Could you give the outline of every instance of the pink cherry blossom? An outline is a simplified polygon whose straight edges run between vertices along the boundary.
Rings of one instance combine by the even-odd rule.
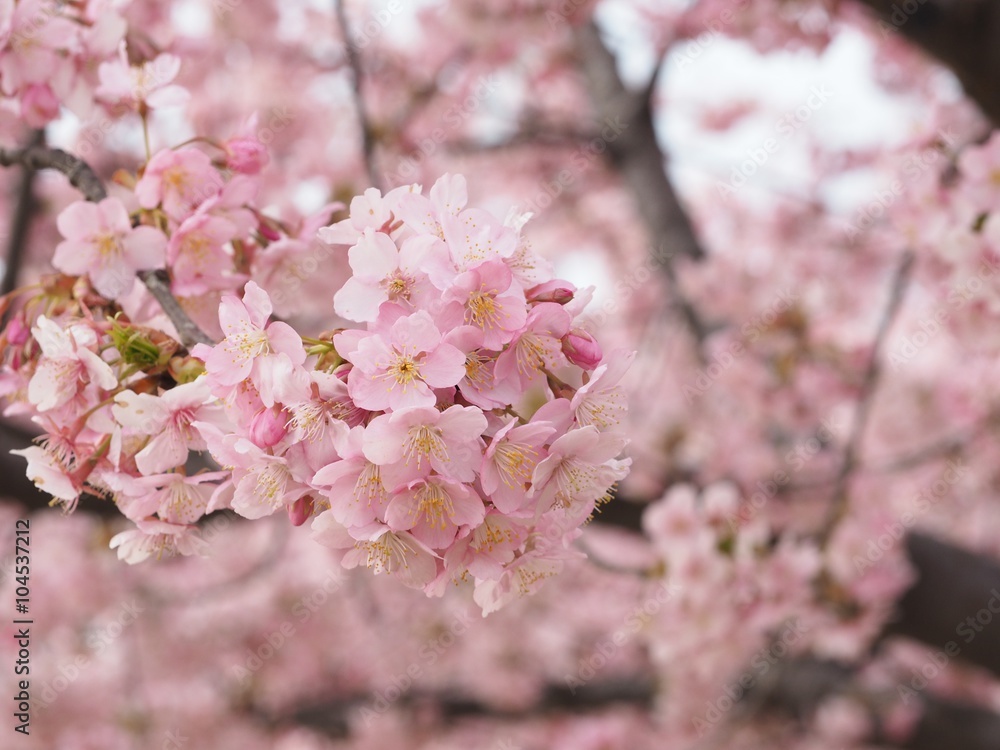
[[[58,216],[57,226],[64,239],[56,248],[52,264],[62,272],[75,275],[88,275],[97,291],[109,299],[115,299],[129,291],[134,284],[136,271],[163,267],[167,238],[157,229],[147,226],[132,227],[127,210],[117,198],[107,198],[95,204],[81,201],[71,204]]]
[[[440,474],[461,481],[473,481],[482,457],[480,436],[487,426],[486,417],[478,407],[454,405],[441,412],[432,407],[413,407],[378,416],[366,428],[363,441],[365,457],[382,468],[382,476],[390,490],[415,479],[428,476],[432,469]]]
[[[427,311],[420,311],[411,315],[397,318],[385,335],[374,333],[360,339],[353,351],[342,351],[340,336],[334,340],[342,356],[355,365],[348,378],[348,387],[352,398],[358,406],[371,410],[399,409],[417,406],[432,406],[437,400],[431,388],[445,388],[456,385],[465,374],[465,357],[459,350],[449,344],[443,343],[441,335]]]
[[[555,369],[565,360],[561,350],[561,339],[568,333],[571,319],[563,306],[553,303],[540,303],[533,307],[528,314],[524,327],[498,358],[495,371],[496,377],[503,379],[517,377],[523,387],[527,387],[533,381],[542,375],[542,369]]]
[[[453,325],[464,324],[479,328],[483,333],[483,345],[487,350],[500,351],[525,324],[527,312],[523,289],[514,280],[508,267],[499,261],[489,261],[459,275],[443,293],[441,298],[446,302],[452,302],[462,323],[455,321]],[[447,309],[442,315],[448,316]]]
[[[566,508],[595,501],[602,497],[614,483],[625,476],[627,472],[628,460],[620,461],[614,460],[628,442],[624,439],[609,433],[602,433],[592,426],[586,426],[569,432],[556,439],[548,449],[548,456],[535,467],[532,478],[532,496],[536,498],[540,509],[545,510],[553,506]]]
[[[350,250],[348,256],[353,274],[334,297],[334,310],[343,317],[357,322],[374,322],[378,316],[379,306],[387,301],[403,305],[412,309],[413,305],[433,291],[422,269],[424,256],[431,250],[424,237],[409,238],[399,249],[386,233],[376,232],[369,228]]]
[[[265,406],[274,406],[276,389],[282,378],[288,378],[294,366],[303,364],[306,356],[300,337],[291,327],[280,321],[267,323],[272,311],[271,303],[265,291],[252,281],[247,283],[242,301],[232,296],[225,296],[220,304],[219,315],[225,339],[213,348],[198,344],[192,353],[204,361],[211,380],[223,387],[231,387],[246,379],[251,380],[256,387]]]
[[[196,527],[184,524],[176,524],[154,519],[144,519],[136,522],[136,528],[116,534],[110,541],[110,549],[117,549],[118,558],[129,564],[135,564],[154,556],[158,559],[178,555],[197,555],[205,547],[197,537]]]
[[[112,411],[117,422],[132,433],[151,436],[145,447],[135,455],[136,465],[144,475],[156,474],[184,464],[190,450],[201,451],[207,447],[203,438],[191,425],[197,420],[222,425],[226,423],[221,406],[214,402],[206,379],[200,378],[193,382],[176,386],[159,396],[138,394],[128,389],[116,394]]]
[[[160,54],[154,59],[143,62],[139,65],[130,65],[123,41],[118,57],[100,65],[98,71],[100,83],[94,94],[100,101],[113,106],[138,110],[144,107],[157,108],[184,105],[189,99],[189,92],[182,87],[172,83],[180,71],[181,59],[171,54]]]
[[[520,510],[528,500],[528,490],[535,467],[547,455],[543,445],[556,431],[555,425],[545,422],[535,422],[519,425],[517,419],[512,419],[494,435],[484,455],[480,472],[483,489],[495,506],[503,513],[510,513]]]
[[[141,207],[149,209],[162,205],[164,212],[174,221],[181,221],[194,212],[197,207],[220,192],[223,186],[222,179],[206,154],[196,148],[185,148],[176,151],[168,149],[156,153],[149,162],[135,187],[135,194]]]
[[[386,523],[394,530],[409,531],[417,539],[432,549],[445,549],[453,542],[460,527],[475,527],[484,521],[485,507],[481,498],[467,485],[444,476],[433,475],[411,482],[408,486],[397,491],[386,509]]]
[[[38,410],[44,412],[64,406],[78,395],[82,389],[91,384],[103,390],[110,390],[118,386],[118,380],[112,369],[96,352],[97,336],[90,327],[81,323],[65,328],[43,316],[39,316],[31,333],[41,348],[42,356],[28,386],[27,398]]]

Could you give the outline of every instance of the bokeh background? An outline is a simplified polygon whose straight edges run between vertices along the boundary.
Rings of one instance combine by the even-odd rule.
[[[996,31],[1000,13],[990,2],[809,0],[581,0],[427,1],[125,0],[83,3],[89,18],[115,12],[127,20],[129,49],[178,54],[189,103],[153,112],[149,137],[160,148],[200,136],[223,139],[248,127],[270,150],[262,184],[267,214],[304,229],[299,240],[273,245],[252,268],[280,315],[308,334],[335,326],[331,300],[349,269],[311,234],[329,201],[463,172],[473,205],[533,212],[525,233],[563,278],[595,288],[588,324],[601,341],[639,352],[628,378],[632,473],[582,536],[580,558],[536,593],[484,619],[461,588],[433,600],[365,570],[346,571],[284,516],[253,522],[218,513],[203,524],[211,555],[123,564],[107,544],[124,522],[109,502],[86,498],[70,517],[47,505],[6,450],[29,444],[34,425],[14,416],[3,421],[0,611],[13,610],[14,520],[30,516],[32,552],[32,736],[15,735],[8,710],[0,746],[75,750],[133,748],[446,748],[513,749],[996,747],[1000,733],[999,541],[997,420],[1000,143],[990,133],[1000,117]],[[77,195],[58,174],[0,171],[0,237],[6,250],[4,292],[51,272],[56,214]],[[66,107],[43,130],[48,143],[84,157],[106,180],[143,162],[143,127],[134,115]],[[0,142],[9,147],[31,139],[14,101],[0,100]],[[13,695],[14,627],[5,623],[0,649],[6,695]],[[219,300],[210,294],[181,300],[192,316],[210,326]],[[18,3],[0,3],[0,26]]]

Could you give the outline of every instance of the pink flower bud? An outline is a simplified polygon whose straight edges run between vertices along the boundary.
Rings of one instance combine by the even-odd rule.
[[[274,446],[283,439],[287,431],[285,427],[288,418],[279,407],[275,406],[258,412],[252,419],[250,426],[250,439],[258,446],[264,448]]]
[[[599,365],[603,357],[603,353],[600,346],[590,333],[581,329],[573,328],[567,335],[562,338],[562,351],[570,361],[586,370],[592,370]]]
[[[280,233],[270,222],[263,218],[258,225],[258,230],[263,237],[272,242],[280,240],[282,235]]]
[[[5,332],[8,343],[14,346],[20,346],[27,342],[30,335],[30,330],[26,325],[21,316],[16,316],[10,320]]]
[[[23,118],[28,125],[35,128],[41,128],[59,116],[60,104],[57,98],[47,84],[32,84],[23,91],[21,98],[21,113]]]
[[[564,305],[573,300],[576,289],[573,285],[564,280],[557,279],[539,285],[529,290],[526,295],[528,302],[534,303],[549,302]]]
[[[250,175],[258,174],[269,161],[269,157],[266,147],[254,137],[246,136],[241,136],[230,139],[224,143],[227,155],[226,166],[235,172]]]
[[[313,515],[314,505],[313,499],[309,494],[293,502],[287,509],[288,515],[292,525],[297,527],[302,525]]]

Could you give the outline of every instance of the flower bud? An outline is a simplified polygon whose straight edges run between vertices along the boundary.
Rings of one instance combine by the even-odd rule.
[[[252,419],[249,430],[251,440],[260,447],[265,448],[274,446],[284,438],[287,431],[285,427],[287,419],[282,409],[276,406],[258,412]]]
[[[312,516],[314,509],[314,504],[312,496],[307,495],[293,502],[287,509],[288,515],[292,525],[297,527],[302,525]]]
[[[528,303],[552,302],[557,304],[564,305],[573,300],[576,289],[573,285],[564,280],[556,279],[539,285],[529,290],[527,294]]]
[[[592,370],[599,365],[603,357],[602,348],[590,333],[581,329],[575,328],[562,338],[562,350],[568,360],[586,370]]]
[[[226,153],[226,166],[233,171],[241,174],[254,175],[258,174],[269,161],[269,156],[266,147],[256,138],[248,136],[241,136],[227,140],[224,145]]]

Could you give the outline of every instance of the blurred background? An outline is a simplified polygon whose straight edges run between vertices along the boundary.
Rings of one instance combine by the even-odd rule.
[[[995,748],[1000,737],[1000,562],[998,404],[1000,143],[990,135],[1000,116],[999,8],[984,0],[694,0],[357,1],[127,0],[81,4],[89,20],[113,13],[127,21],[130,55],[177,54],[189,103],[151,112],[149,135],[155,149],[249,131],[270,150],[261,185],[267,214],[303,232],[257,256],[251,274],[275,299],[276,313],[309,334],[336,326],[331,297],[347,277],[347,264],[311,235],[331,220],[328,203],[458,172],[468,176],[471,205],[533,213],[524,233],[564,279],[595,288],[587,322],[600,341],[639,352],[625,383],[629,396],[632,473],[583,534],[581,558],[537,592],[484,619],[462,589],[433,600],[365,570],[346,571],[284,516],[253,522],[218,513],[203,524],[211,555],[123,564],[107,544],[124,523],[111,503],[90,498],[65,517],[24,476],[24,461],[6,452],[30,444],[34,425],[10,414],[1,424],[0,602],[14,602],[14,520],[31,517],[33,725],[26,739],[4,725],[4,748],[475,748],[485,750],[653,748]],[[5,249],[4,292],[50,273],[57,213],[77,196],[61,175],[0,171],[0,242]],[[0,99],[0,144],[14,147],[37,137],[83,157],[109,182],[144,161],[143,126],[136,116],[66,103],[39,133],[26,130],[18,101]],[[218,295],[180,300],[197,321],[213,327]],[[0,664],[14,664],[16,627],[4,625]],[[0,3],[3,42],[17,3]]]

